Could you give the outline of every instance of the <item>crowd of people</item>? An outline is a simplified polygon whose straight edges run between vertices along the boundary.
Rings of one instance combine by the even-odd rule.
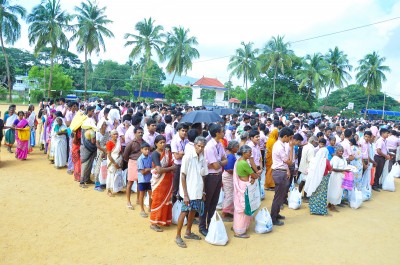
[[[4,135],[4,143],[8,151],[15,154],[16,159],[25,160],[37,145],[57,169],[66,169],[83,190],[93,184],[96,191],[104,191],[112,198],[116,192],[121,191],[121,183],[117,181],[122,179],[126,190],[126,208],[134,210],[136,203],[140,208],[140,217],[149,218],[151,230],[160,232],[172,223],[172,205],[178,201],[182,203],[177,225],[176,245],[186,247],[181,232],[186,217],[187,222],[184,239],[201,240],[200,236],[192,232],[192,225],[197,224],[200,235],[207,236],[209,225],[220,198],[221,186],[224,193],[222,204],[223,222],[233,222],[232,229],[236,238],[249,238],[248,228],[254,217],[245,212],[245,195],[247,186],[259,180],[265,190],[274,191],[270,214],[274,226],[283,226],[285,217],[279,213],[288,203],[288,193],[297,182],[304,202],[308,202],[310,213],[317,215],[330,215],[329,211],[338,212],[338,206],[345,207],[355,189],[361,190],[371,188],[378,193],[382,189],[381,178],[386,160],[389,172],[400,155],[399,123],[387,121],[352,120],[326,116],[316,119],[300,113],[262,113],[239,111],[234,114],[222,116],[222,122],[189,124],[181,121],[183,116],[200,109],[188,106],[147,104],[142,102],[67,102],[62,98],[54,100],[50,99],[40,101],[37,114],[32,104],[26,110],[16,110],[16,105],[11,105],[0,122],[0,143]],[[131,191],[135,185],[137,192],[135,203],[131,202]],[[149,198],[147,213],[145,205],[145,197]]]

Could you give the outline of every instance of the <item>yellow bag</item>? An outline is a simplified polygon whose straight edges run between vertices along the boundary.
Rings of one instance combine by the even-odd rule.
[[[83,122],[87,119],[87,116],[83,113],[79,111],[75,114],[75,115],[71,122],[70,126],[68,127],[73,131],[75,131],[81,127]]]
[[[30,127],[26,127],[24,128],[23,128],[19,130],[17,130],[19,140],[22,141],[28,141],[30,138]]]

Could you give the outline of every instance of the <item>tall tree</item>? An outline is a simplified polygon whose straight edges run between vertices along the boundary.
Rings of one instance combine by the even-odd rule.
[[[2,50],[5,60],[7,76],[7,80],[9,93],[9,99],[12,103],[12,97],[11,93],[12,87],[12,83],[9,62],[4,43],[13,45],[21,36],[21,26],[18,20],[18,14],[24,20],[26,13],[26,9],[19,5],[10,5],[10,0],[0,0],[0,39]]]
[[[359,65],[356,69],[357,72],[356,77],[357,83],[365,88],[365,92],[367,95],[367,100],[365,108],[367,111],[370,97],[371,93],[374,95],[381,90],[383,81],[387,81],[384,72],[390,72],[390,67],[383,65],[386,59],[385,57],[380,57],[378,53],[374,51],[372,54],[368,54],[362,59],[358,61]],[[365,110],[365,118],[367,112]]]
[[[171,83],[172,84],[177,73],[179,77],[183,73],[187,74],[187,71],[192,69],[192,60],[200,57],[199,53],[197,49],[192,46],[198,45],[196,37],[189,37],[189,29],[185,29],[182,27],[173,27],[171,32],[168,32],[164,49],[164,59],[169,59],[166,69],[169,74],[174,72],[174,74]]]
[[[235,76],[238,78],[243,78],[246,94],[246,110],[248,103],[248,81],[253,82],[258,74],[258,61],[256,57],[259,51],[258,49],[253,49],[253,43],[251,42],[247,43],[241,42],[242,47],[236,49],[235,55],[230,57],[230,62],[229,60],[228,68],[231,72],[229,77]]]
[[[110,30],[105,27],[114,21],[109,20],[105,14],[106,7],[98,8],[97,3],[93,3],[89,0],[85,2],[81,2],[80,6],[74,8],[77,13],[76,15],[78,22],[78,24],[74,26],[78,29],[77,30],[71,39],[78,39],[77,44],[77,48],[78,52],[84,52],[85,59],[84,63],[85,67],[85,77],[84,81],[85,97],[86,100],[87,96],[87,80],[88,76],[87,57],[91,55],[93,51],[99,54],[101,48],[106,52],[104,40],[104,37],[114,37],[114,34]]]
[[[328,64],[330,74],[328,84],[329,88],[327,93],[326,98],[327,99],[331,90],[336,87],[337,88],[342,88],[349,83],[346,81],[351,79],[351,75],[347,72],[352,70],[352,66],[349,64],[349,60],[347,59],[347,55],[336,46],[333,50],[329,49],[328,53],[325,55],[325,59]],[[322,109],[323,110],[326,104],[326,99],[324,105]]]
[[[35,44],[34,53],[37,56],[40,51],[49,45],[51,49],[50,56],[50,68],[48,88],[48,95],[50,98],[53,78],[54,58],[57,53],[59,48],[68,49],[69,45],[69,42],[65,32],[72,30],[72,27],[68,24],[72,17],[65,11],[61,9],[60,0],[46,0],[48,1],[43,1],[38,5],[33,8],[32,12],[28,15],[27,22],[30,23],[28,36],[30,44]]]
[[[310,95],[313,89],[314,90],[317,98],[318,98],[323,88],[325,88],[328,83],[330,75],[328,63],[325,60],[322,54],[316,53],[312,55],[307,55],[303,58],[302,67],[298,71],[298,75],[295,77],[301,82],[299,85],[299,91],[304,87],[308,88],[307,89],[307,95],[306,100]]]
[[[275,92],[276,94],[275,84],[278,71],[283,75],[286,69],[292,67],[292,60],[294,53],[290,48],[290,42],[284,42],[284,36],[273,37],[268,42],[264,48],[263,52],[260,56],[261,66],[261,71],[266,72],[273,69],[274,73],[273,81],[273,92],[272,105],[271,107],[274,111],[275,99]]]
[[[152,51],[154,50],[157,54],[160,60],[163,58],[162,49],[164,45],[163,39],[164,35],[162,32],[164,26],[158,25],[154,25],[155,21],[150,17],[149,19],[145,19],[139,22],[135,26],[136,31],[140,34],[137,35],[129,33],[126,33],[124,37],[126,39],[133,38],[133,40],[129,40],[125,43],[125,47],[133,45],[133,48],[130,54],[130,58],[134,59],[142,55],[145,59],[145,65],[143,68],[142,76],[138,98],[139,96],[140,98],[143,85],[143,81],[145,73],[147,69],[151,63]]]

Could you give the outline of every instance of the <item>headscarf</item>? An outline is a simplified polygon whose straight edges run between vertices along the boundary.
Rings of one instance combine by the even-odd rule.
[[[329,153],[326,147],[322,147],[324,148],[319,149],[317,153],[314,158],[311,159],[309,166],[308,173],[304,190],[307,194],[307,196],[311,196],[313,194],[320,184],[322,180],[326,167],[326,162]]]

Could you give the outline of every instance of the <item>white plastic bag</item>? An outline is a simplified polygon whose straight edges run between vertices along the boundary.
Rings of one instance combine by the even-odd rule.
[[[380,176],[379,183],[379,184],[383,184],[383,181],[389,173],[388,170],[389,162],[387,159],[386,162],[385,162],[381,177]]]
[[[123,175],[123,174],[122,170],[118,169],[114,175],[113,184],[113,193],[116,193],[122,190],[124,186]]]
[[[223,207],[224,195],[224,191],[221,189],[219,197],[218,202],[216,209],[219,210],[221,210]]]
[[[265,192],[263,188],[261,187],[260,191],[261,193],[261,200],[264,200],[265,198]]]
[[[207,236],[206,235],[205,241],[211,244],[215,245],[219,245],[223,246],[227,244],[228,240],[228,238],[226,230],[223,222],[220,216],[216,210],[210,222],[210,223]]]
[[[264,207],[265,208],[260,209],[255,218],[256,225],[255,226],[255,232],[259,234],[267,233],[271,231],[272,231],[273,226],[272,219],[268,210]]]
[[[144,205],[147,207],[149,207],[149,196],[147,191],[145,194],[144,201]]]
[[[302,201],[301,197],[301,193],[299,191],[297,187],[295,187],[290,193],[288,199],[288,207],[295,210],[300,208],[301,206]]]
[[[299,186],[301,182],[306,180],[306,175],[305,175],[302,173],[301,173],[298,178],[297,181],[297,183]]]
[[[362,205],[363,199],[362,192],[359,190],[355,188],[351,191],[351,193],[349,197],[350,207],[354,209],[358,209]]]
[[[123,187],[126,187],[127,185],[127,169],[123,170],[122,174],[123,178]]]
[[[176,201],[173,206],[172,209],[172,223],[174,224],[178,224],[178,220],[181,213],[181,210],[183,202],[181,201]],[[187,218],[185,217],[183,225],[186,225],[187,223]]]
[[[392,174],[388,174],[385,178],[382,179],[382,189],[388,191],[394,192],[395,190],[394,178]]]
[[[396,162],[392,167],[391,171],[390,172],[394,178],[400,178],[400,165]]]
[[[372,192],[371,185],[370,185],[367,187],[364,186],[362,189],[362,195],[363,201],[365,201],[370,200],[372,196]]]
[[[106,184],[107,176],[107,160],[105,159],[104,158],[101,164],[99,175],[99,179],[100,185],[104,185]]]
[[[137,181],[134,181],[132,185],[131,190],[132,192],[137,193],[138,191],[138,185]]]

